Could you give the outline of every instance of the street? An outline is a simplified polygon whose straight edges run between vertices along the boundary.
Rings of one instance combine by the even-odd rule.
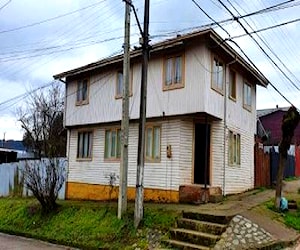
[[[41,241],[17,236],[4,234],[0,233],[0,250],[41,250],[39,249],[48,250],[61,250],[72,249],[67,247],[56,245]]]

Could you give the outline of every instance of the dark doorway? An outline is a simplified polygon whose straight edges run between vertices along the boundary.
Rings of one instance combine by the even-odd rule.
[[[210,125],[208,124],[195,124],[195,139],[194,146],[195,144],[194,151],[194,184],[205,184],[209,185],[210,167],[209,168],[210,156]]]

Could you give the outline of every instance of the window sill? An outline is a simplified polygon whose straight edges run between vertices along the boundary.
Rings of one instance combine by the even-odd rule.
[[[235,98],[231,96],[229,96],[229,99],[234,102],[236,102],[236,98]]]
[[[233,163],[229,163],[229,166],[235,168],[240,168],[241,166],[241,164]]]
[[[249,112],[252,112],[252,110],[251,106],[245,105],[244,103],[243,108]]]
[[[161,161],[161,159],[154,159],[146,158],[145,161],[147,163],[160,163]]]
[[[121,95],[115,95],[115,99],[118,100],[123,98],[123,96]],[[132,97],[134,95],[131,93],[130,92],[129,97]]]
[[[104,158],[104,162],[109,163],[119,163],[120,162],[120,158]]]
[[[163,87],[163,91],[173,90],[178,89],[184,88],[184,84],[182,83],[176,83],[178,84],[173,84],[166,86],[168,85],[164,85]]]
[[[211,85],[211,89],[218,93],[218,94],[223,95],[224,95],[224,90],[223,89],[219,89],[212,86]]]
[[[76,106],[80,106],[89,104],[89,101],[87,100],[83,101],[78,101],[76,102]]]
[[[88,158],[76,158],[76,161],[81,162],[85,162],[90,161],[88,162],[92,161],[92,158],[90,157]]]

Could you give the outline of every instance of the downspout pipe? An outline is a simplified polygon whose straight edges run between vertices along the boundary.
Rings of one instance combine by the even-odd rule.
[[[226,143],[227,117],[227,86],[229,82],[227,82],[227,67],[237,61],[237,60],[236,56],[235,59],[232,61],[226,64],[225,65],[224,69],[225,77],[224,96],[224,117],[223,136],[223,143],[224,147],[223,154],[223,183],[222,192],[223,196],[225,196],[226,180]]]

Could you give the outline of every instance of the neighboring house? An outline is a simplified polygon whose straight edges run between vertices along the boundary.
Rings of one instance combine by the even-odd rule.
[[[278,146],[281,140],[282,136],[282,132],[281,128],[283,117],[287,112],[289,108],[290,107],[286,107],[280,108],[281,107],[277,107],[273,109],[269,109],[257,110],[258,128],[262,128],[257,132],[261,137],[262,135],[262,129],[266,135],[267,135],[264,141],[264,145],[267,146]],[[296,128],[294,132],[293,142],[292,144],[296,145],[300,145],[300,123]]]
[[[28,152],[24,146],[22,141],[8,140],[0,140],[0,163],[5,163],[18,161],[24,159],[33,159],[34,157],[34,155],[32,153]]]
[[[254,135],[256,131],[256,85],[267,86],[268,80],[251,66],[220,37],[210,29],[175,37],[151,46],[148,74],[146,139],[144,180],[145,200],[149,200],[175,202],[179,202],[179,187],[186,185],[202,188],[206,183],[211,190],[219,190],[224,194],[241,192],[254,187]],[[55,75],[54,78],[64,81],[66,85],[65,127],[68,131],[67,155],[69,164],[66,197],[70,199],[82,199],[105,200],[111,198],[110,176],[118,176],[120,164],[120,128],[122,113],[122,92],[123,78],[122,73],[123,55],[118,55],[65,72]],[[128,199],[134,200],[136,183],[139,107],[141,74],[141,49],[136,49],[131,52],[131,79],[128,188]],[[113,193],[113,198],[117,198],[117,194]],[[112,184],[118,185],[118,181]]]

